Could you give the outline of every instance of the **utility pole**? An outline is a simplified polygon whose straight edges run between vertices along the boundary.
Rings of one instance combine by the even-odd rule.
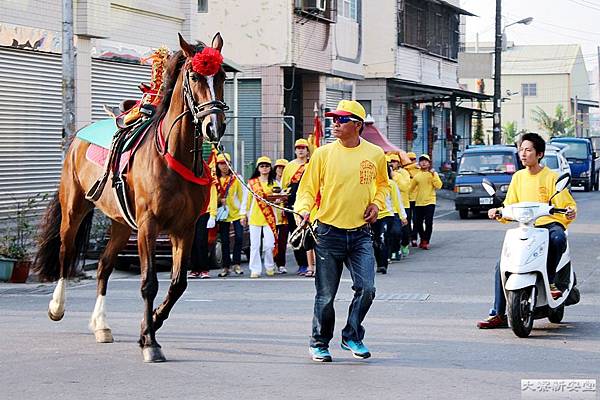
[[[501,16],[501,0],[496,0],[495,34],[495,57],[494,80],[494,95],[493,99],[494,103],[493,108],[493,144],[501,144],[501,63],[502,41]]]
[[[63,12],[62,35],[62,84],[63,106],[63,154],[67,149],[67,144],[75,132],[75,59],[74,42],[73,19],[73,0],[62,0]]]

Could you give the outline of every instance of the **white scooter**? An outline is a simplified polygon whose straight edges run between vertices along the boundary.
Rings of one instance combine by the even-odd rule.
[[[500,217],[520,223],[518,228],[509,229],[506,233],[500,261],[500,270],[507,306],[508,321],[514,333],[520,337],[528,337],[531,331],[534,319],[548,318],[550,322],[558,323],[562,321],[565,306],[578,303],[580,295],[576,286],[576,277],[571,264],[568,244],[557,267],[555,284],[563,293],[561,297],[553,299],[550,290],[546,266],[549,242],[549,230],[542,228],[537,228],[533,225],[538,218],[558,213],[565,214],[567,210],[554,207],[550,203],[522,202],[502,207]],[[556,187],[557,191],[550,200],[559,193],[567,188],[570,182],[570,175],[564,174],[557,180]],[[490,196],[496,196],[496,187],[485,178],[481,184]]]

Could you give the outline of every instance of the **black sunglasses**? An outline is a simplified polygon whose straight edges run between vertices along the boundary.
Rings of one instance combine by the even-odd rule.
[[[351,121],[356,122],[363,122],[355,118],[353,118],[349,116],[334,116],[333,118],[333,122],[336,123],[344,124]]]
[[[271,165],[267,164],[261,164],[257,167],[260,168],[271,168]]]

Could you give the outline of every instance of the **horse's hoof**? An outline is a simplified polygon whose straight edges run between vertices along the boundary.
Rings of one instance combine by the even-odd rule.
[[[95,331],[94,332],[97,344],[98,343],[111,343],[115,342],[110,329],[99,329]]]
[[[162,352],[161,348],[157,347],[144,347],[142,350],[144,361],[146,363],[164,362],[167,360]]]
[[[63,313],[59,315],[54,315],[48,308],[48,317],[53,321],[61,321],[64,316],[64,311]]]

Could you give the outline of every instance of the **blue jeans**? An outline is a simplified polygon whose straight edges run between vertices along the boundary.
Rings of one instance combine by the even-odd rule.
[[[241,256],[243,237],[243,228],[239,219],[232,222],[219,222],[219,233],[222,247],[223,265],[224,268],[229,268],[232,264],[230,252],[230,224],[233,223],[234,233],[233,263],[233,265],[239,265],[241,262]]]
[[[556,222],[539,227],[541,228],[545,228],[549,230],[549,243],[547,259],[547,270],[549,283],[554,283],[558,264],[562,255],[566,249],[567,241],[564,228],[561,224]],[[506,304],[500,272],[500,262],[498,261],[495,268],[494,291],[495,291],[494,304],[493,308],[489,312],[490,316],[506,314]]]
[[[375,262],[371,232],[368,226],[352,230],[346,230],[319,223],[316,230],[316,234],[318,242],[316,248],[316,275],[315,284],[316,290],[310,346],[327,348],[333,335],[335,319],[334,301],[339,285],[344,263],[350,272],[353,283],[354,296],[350,305],[346,325],[342,331],[342,339],[360,341],[364,338],[365,331],[362,323],[373,301],[375,294],[374,280],[375,276],[374,266]]]

